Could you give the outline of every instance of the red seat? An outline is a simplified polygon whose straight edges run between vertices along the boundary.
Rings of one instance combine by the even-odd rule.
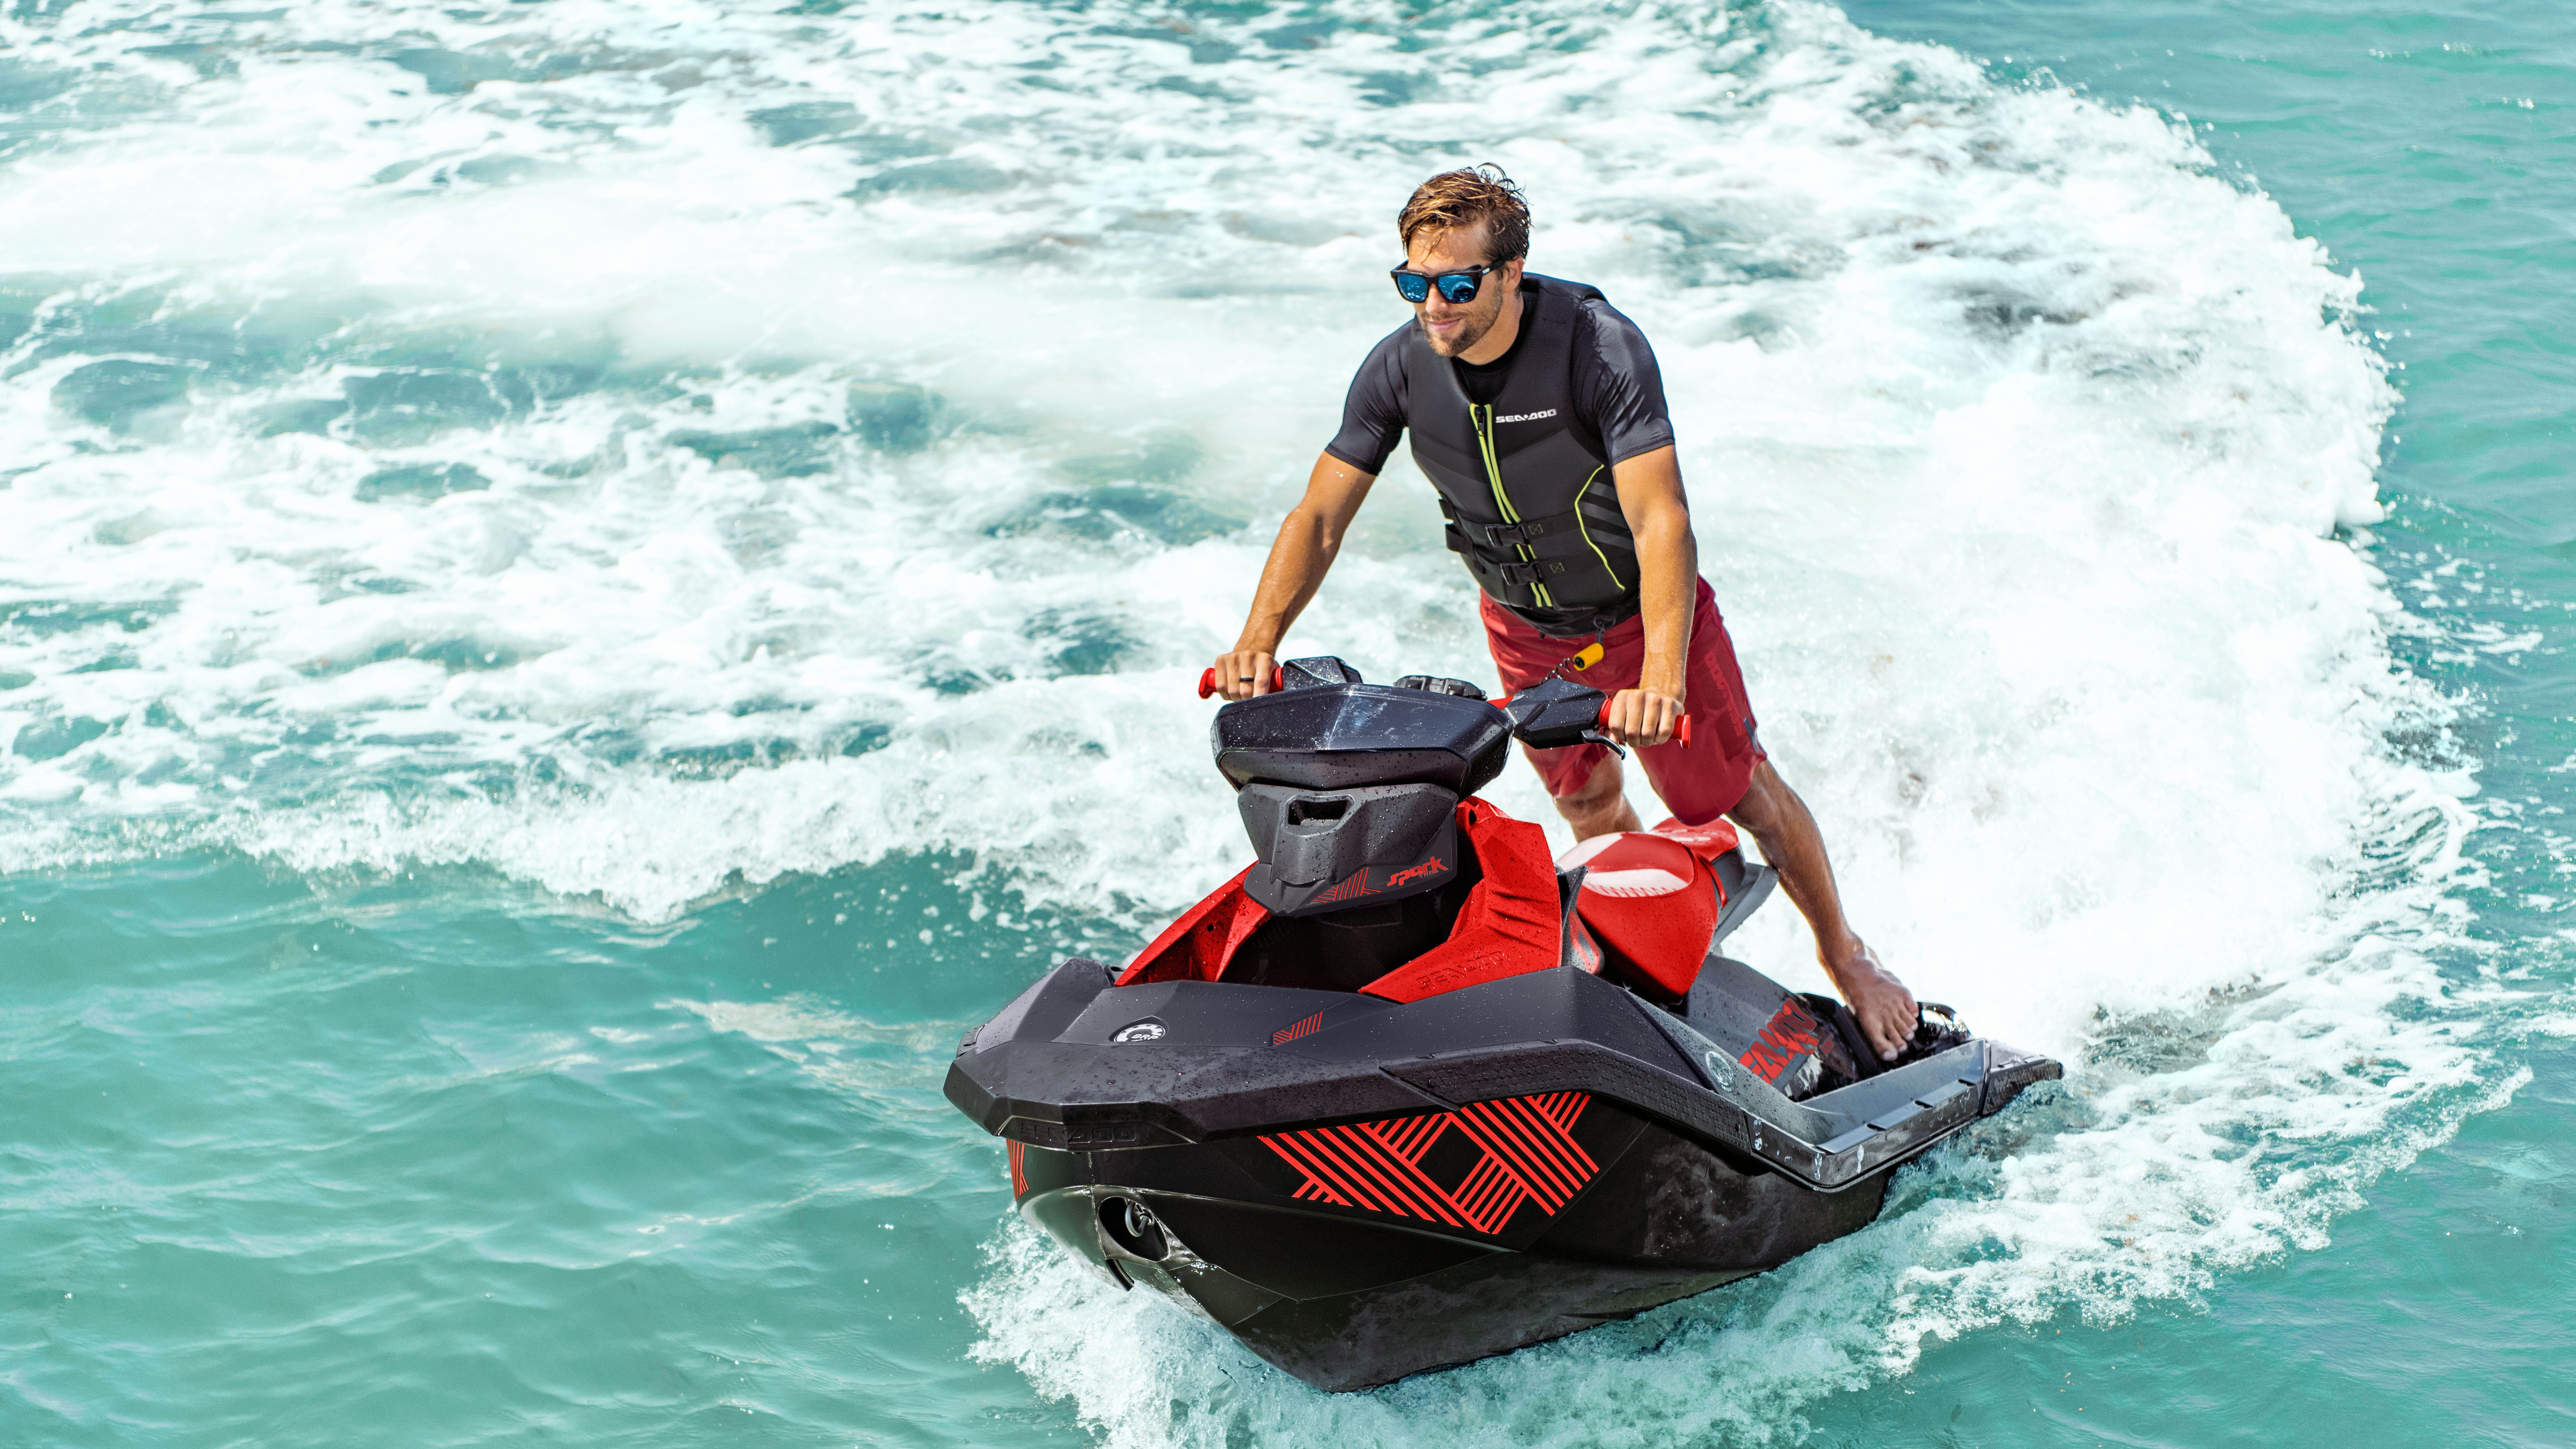
[[[1734,829],[1725,821],[1689,828],[1669,819],[1651,831],[1595,836],[1557,858],[1558,870],[1587,869],[1575,906],[1580,919],[1606,951],[1605,968],[1640,979],[1638,983],[1675,997],[1686,996],[1705,962],[1723,896],[1707,861],[1738,846]]]

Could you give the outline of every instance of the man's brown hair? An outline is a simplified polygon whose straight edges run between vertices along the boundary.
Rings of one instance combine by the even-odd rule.
[[[1488,244],[1487,263],[1498,263],[1527,255],[1530,218],[1522,193],[1500,167],[1487,162],[1472,168],[1448,171],[1429,178],[1417,188],[1398,216],[1400,240],[1408,252],[1418,232],[1470,228],[1483,223]]]

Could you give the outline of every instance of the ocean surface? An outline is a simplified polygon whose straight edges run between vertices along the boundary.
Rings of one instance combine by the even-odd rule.
[[[853,3],[10,0],[0,51],[0,1445],[120,1445],[2563,1445],[2576,1440],[2576,827],[2564,812],[2576,763],[2576,39],[2561,5],[2090,0],[1578,4],[1565,0],[857,0]],[[1120,954],[1246,857],[1189,684],[1238,626],[1256,568],[1369,343],[1398,322],[1391,215],[1421,175],[1482,159],[1506,164],[1537,208],[1536,268],[1600,284],[1659,349],[1701,540],[1775,758],[1823,819],[1860,926],[1921,994],[2068,1063],[2067,1080],[1901,1172],[1882,1221],[1772,1274],[1541,1348],[1351,1397],[1311,1392],[1161,1300],[1098,1287],[1010,1217],[1003,1153],[939,1095],[955,1039],[1065,953]],[[1492,676],[1426,487],[1397,462],[1294,644],[1364,670]],[[1821,984],[1796,914],[1776,906],[1737,940],[1799,987]],[[1494,798],[1547,817],[1520,765]]]

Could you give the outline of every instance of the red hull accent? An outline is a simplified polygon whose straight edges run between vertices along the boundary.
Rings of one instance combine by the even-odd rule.
[[[1575,1140],[1572,1129],[1590,1101],[1587,1092],[1562,1092],[1468,1104],[1457,1111],[1397,1117],[1261,1137],[1262,1143],[1300,1173],[1303,1181],[1291,1196],[1498,1236],[1524,1206],[1535,1206],[1543,1217],[1553,1217],[1598,1174],[1599,1166]],[[1422,1164],[1453,1130],[1473,1148],[1476,1155],[1456,1182],[1437,1182]]]
[[[1243,890],[1243,882],[1251,868],[1247,868],[1172,923],[1140,952],[1116,980],[1122,986],[1169,980],[1215,981],[1235,951],[1270,914]]]

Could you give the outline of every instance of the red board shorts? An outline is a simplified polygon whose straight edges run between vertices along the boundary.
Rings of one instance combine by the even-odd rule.
[[[1700,580],[1691,632],[1684,702],[1692,723],[1693,741],[1687,749],[1675,741],[1635,752],[1654,792],[1682,823],[1697,826],[1717,819],[1742,801],[1755,766],[1766,757],[1755,734],[1755,722],[1735,653],[1707,581]],[[1516,693],[1539,682],[1592,642],[1591,635],[1546,636],[1486,596],[1479,596],[1490,649],[1506,693]],[[1644,624],[1641,616],[1631,618],[1601,635],[1604,657],[1587,669],[1564,668],[1563,677],[1611,694],[1638,686],[1642,666]],[[1524,749],[1554,798],[1579,792],[1608,753],[1602,745],[1586,744],[1550,750]]]

